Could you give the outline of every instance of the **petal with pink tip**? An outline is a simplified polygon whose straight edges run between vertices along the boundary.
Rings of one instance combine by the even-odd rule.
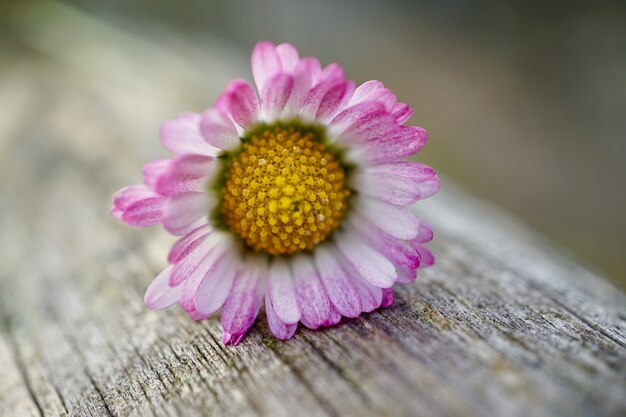
[[[420,268],[424,268],[432,266],[435,262],[435,258],[433,254],[430,250],[430,249],[425,246],[427,245],[419,244],[415,246],[418,251],[419,251],[421,259],[421,263]]]
[[[398,276],[397,282],[402,284],[406,284],[411,283],[415,281],[417,277],[417,269],[412,269],[397,265],[396,264],[396,269]]]
[[[294,84],[294,80],[291,75],[284,73],[278,73],[267,80],[264,89],[261,94],[261,108],[263,116],[266,121],[274,121],[283,111],[290,97]]]
[[[156,196],[141,199],[136,201],[126,207],[121,215],[121,220],[129,226],[138,227],[146,227],[163,223],[162,222],[163,208],[166,201],[166,197]]]
[[[143,173],[144,182],[151,190],[155,190],[157,182],[161,175],[166,172],[172,160],[167,160],[155,160],[145,164],[142,171]]]
[[[349,220],[350,227],[352,227],[360,233],[365,241],[395,264],[415,269],[420,266],[420,257],[418,252],[411,241],[398,239],[388,234],[370,222],[364,219],[358,214],[355,213]]]
[[[172,247],[168,256],[168,262],[172,264],[179,262],[183,259],[201,243],[203,242],[211,231],[210,227],[206,224],[195,229],[179,239]]]
[[[193,311],[188,311],[188,314],[191,319],[195,321],[199,321],[207,319],[211,317],[212,316],[208,315],[192,310]]]
[[[259,107],[257,99],[251,86],[245,80],[233,80],[230,84],[225,94],[222,99],[232,118],[238,125],[245,129],[249,128],[257,122]]]
[[[340,137],[343,133],[345,131],[353,126],[359,126],[359,124],[371,119],[377,118],[385,114],[384,104],[377,102],[364,102],[349,107],[342,111],[336,116],[332,120],[329,124],[329,130],[332,137]]]
[[[440,184],[439,177],[433,174],[428,180],[416,180],[412,178],[389,173],[371,172],[365,170],[355,174],[351,179],[351,185],[360,192],[391,204],[403,206],[407,206],[421,200],[431,197],[439,190]]]
[[[418,243],[425,243],[430,241],[434,238],[433,232],[429,225],[423,220],[419,219],[420,223],[420,227],[418,235],[413,239],[413,242]]]
[[[345,81],[337,84],[328,90],[321,100],[315,116],[315,119],[319,121],[326,121],[334,117],[337,113],[339,111],[343,110],[342,106],[344,106],[353,91],[354,85],[353,81]]]
[[[301,320],[304,325],[308,327],[314,329],[320,326],[328,319],[330,311],[330,302],[315,266],[312,260],[306,255],[296,255],[291,263],[294,281],[296,298],[301,315]]]
[[[206,223],[211,206],[215,201],[215,197],[204,192],[186,192],[188,193],[179,194],[169,198],[163,207],[163,223],[166,230],[175,235],[181,236],[186,234],[198,227]]]
[[[337,310],[335,306],[331,304],[328,319],[321,325],[326,326],[332,326],[340,322],[342,317],[341,313]]]
[[[355,211],[367,220],[389,234],[399,239],[410,240],[414,238],[419,234],[420,224],[419,220],[416,216],[410,209],[385,203],[381,201],[367,197],[362,197],[355,206]]]
[[[390,287],[389,289],[383,289],[382,292],[382,296],[381,307],[387,307],[393,305],[394,301],[394,295],[393,291]]]
[[[370,80],[358,86],[355,91],[350,101],[350,105],[354,105],[362,102],[366,100],[369,94],[373,91],[384,88],[384,86],[382,82],[375,80]]]
[[[229,252],[233,249],[228,237],[225,234],[216,245],[202,260],[196,269],[183,284],[179,300],[181,307],[187,311],[194,310],[204,314],[213,314],[223,303],[230,289],[230,285],[227,285],[225,289],[220,286],[220,292],[216,294],[213,293],[219,281],[228,281],[232,282],[234,271],[234,265]],[[206,300],[214,295],[222,302],[214,311],[206,304]],[[195,302],[199,299],[203,302],[202,307]],[[199,291],[202,286],[202,296],[198,299]]]
[[[337,236],[336,240],[336,244],[346,260],[358,273],[364,279],[373,285],[383,288],[389,288],[395,283],[397,276],[394,265],[384,256],[379,252],[373,249],[353,234],[348,233],[344,233]]]
[[[202,114],[200,124],[200,130],[203,137],[209,144],[217,148],[225,150],[234,150],[240,145],[241,141],[235,127],[228,116],[220,108],[212,108],[207,110]]]
[[[203,275],[212,264],[204,262],[215,248],[222,241],[217,233],[212,233],[199,244],[185,257],[175,264],[170,277],[170,285],[175,286],[193,277],[197,277],[199,275]]]
[[[298,322],[301,316],[296,297],[293,279],[288,263],[283,258],[274,258],[269,270],[268,283],[268,294],[271,300],[275,312],[282,321],[289,324]]]
[[[268,79],[278,72],[282,70],[281,60],[274,44],[267,41],[257,43],[253,50],[251,58],[251,62],[253,77],[259,92],[263,90]]]
[[[300,111],[309,93],[312,86],[321,73],[321,67],[319,61],[314,58],[305,58],[298,63],[293,72],[294,83],[289,100],[286,106],[285,105],[284,117],[287,118],[296,116]]]
[[[340,266],[332,253],[338,249],[331,245],[325,245],[316,247],[314,255],[315,265],[330,300],[337,310],[342,315],[348,317],[357,317],[361,311],[361,305],[359,297],[355,289],[352,285],[350,279],[346,273]]]
[[[343,83],[343,80],[327,79],[320,82],[312,88],[309,91],[302,105],[300,112],[301,117],[308,121],[314,120],[321,102],[324,97],[330,90]]]
[[[378,110],[369,112],[365,114],[351,125],[341,134],[340,141],[348,143],[367,143],[380,140],[381,139],[396,134],[398,127],[394,118],[383,108]]]
[[[358,294],[360,299],[362,312],[371,312],[380,306],[382,299],[382,288],[373,285],[360,277],[357,272],[356,276],[353,276],[352,283]]]
[[[201,191],[206,187],[207,177],[211,172],[211,168],[215,160],[214,158],[200,155],[184,155],[175,158],[170,164],[166,171],[162,174],[156,183],[156,191],[160,194],[166,196],[172,196],[193,191]]]
[[[282,321],[273,308],[271,300],[268,294],[266,294],[265,299],[265,309],[269,327],[272,332],[278,339],[285,340],[290,339],[294,335],[297,328],[298,324],[297,322],[289,324]]]
[[[379,174],[393,174],[398,176],[410,178],[418,182],[429,180],[435,175],[435,171],[430,166],[416,162],[402,161],[404,162],[395,162],[376,165],[371,165],[365,168],[368,173]]]
[[[171,287],[169,284],[169,278],[172,270],[172,266],[168,266],[155,278],[146,291],[144,298],[144,302],[147,307],[153,310],[159,310],[164,309],[176,303],[180,292],[180,287]]]
[[[391,110],[391,114],[395,117],[398,124],[404,124],[412,116],[413,112],[411,107],[404,103],[396,103]]]
[[[259,271],[256,265],[251,265],[248,261],[242,268],[236,278],[228,296],[222,308],[221,317],[221,322],[224,332],[231,335],[229,342],[235,344],[239,342],[253,323],[260,307],[263,295],[259,288]]]
[[[418,183],[409,178],[397,176],[385,173],[370,173],[363,171],[355,173],[351,178],[350,181],[352,187],[362,193],[369,196],[388,203],[401,206],[406,206],[414,203],[421,198],[421,189]]]
[[[368,164],[377,164],[400,161],[420,151],[427,141],[427,132],[422,128],[414,126],[399,126],[395,133],[389,135],[367,143],[360,147],[356,153],[360,155],[359,159]]]
[[[299,54],[296,48],[292,45],[288,43],[281,43],[276,48],[276,52],[278,55],[282,65],[282,70],[288,72],[292,72],[300,61]]]
[[[157,197],[160,197],[145,184],[138,184],[125,187],[117,192],[113,197],[113,206],[111,210],[112,215],[120,220],[122,220],[123,215],[127,208],[133,204],[139,201]]]
[[[196,154],[210,156],[215,156],[220,150],[212,146],[205,141],[200,131],[200,122],[201,118],[200,114],[194,113],[185,113],[161,125],[160,132],[161,143],[169,150],[177,155],[192,154]]]
[[[201,312],[210,316],[216,313],[224,303],[232,287],[237,271],[237,265],[232,259],[228,259],[231,254],[226,254],[220,261],[215,270],[211,270],[197,288],[194,299],[194,305],[197,311]]]

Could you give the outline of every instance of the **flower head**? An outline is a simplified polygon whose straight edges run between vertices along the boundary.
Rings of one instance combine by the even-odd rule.
[[[432,265],[435,260],[425,244],[432,239],[432,231],[407,206],[436,193],[441,182],[431,167],[403,160],[421,150],[428,136],[423,128],[404,125],[413,112],[408,105],[396,101],[396,96],[379,81],[369,81],[357,87],[353,81],[345,79],[342,68],[335,63],[322,68],[316,58],[301,58],[293,45],[260,42],[252,52],[252,70],[259,98],[250,84],[242,80],[233,80],[214,105],[202,113],[185,113],[161,126],[161,143],[176,155],[170,160],[153,161],[144,166],[144,183],[125,187],[114,196],[113,215],[129,225],[139,227],[161,224],[171,233],[180,237],[168,255],[169,264],[147,289],[145,305],[156,310],[178,303],[195,320],[206,319],[220,310],[224,343],[239,344],[264,304],[271,332],[282,340],[294,335],[299,322],[311,329],[337,324],[342,317],[353,317],[393,303],[392,285],[414,281],[419,268]]]

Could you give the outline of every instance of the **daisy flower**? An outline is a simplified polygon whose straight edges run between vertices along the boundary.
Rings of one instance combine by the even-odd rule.
[[[426,144],[427,134],[423,128],[405,125],[413,111],[379,81],[368,81],[358,86],[344,77],[343,69],[335,63],[322,68],[316,57],[301,58],[293,45],[261,42],[253,50],[251,64],[258,95],[248,82],[234,79],[212,107],[201,113],[185,113],[161,126],[160,135],[163,145],[176,155],[172,159],[152,161],[143,167],[143,184],[127,186],[115,195],[112,215],[133,227],[160,225],[179,238],[168,255],[169,265],[154,280],[145,293],[145,304],[156,311],[177,303],[195,320],[207,319],[220,311],[224,343],[239,344],[252,324],[263,304],[271,332],[280,340],[293,337],[299,322],[311,329],[334,325],[344,317],[352,318],[393,303],[393,284],[414,282],[418,269],[434,264],[434,257],[425,244],[433,238],[431,229],[407,207],[438,192],[440,181],[433,169],[420,163],[403,161],[418,152]]]

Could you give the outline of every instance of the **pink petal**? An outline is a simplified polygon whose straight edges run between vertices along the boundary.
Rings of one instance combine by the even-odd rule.
[[[371,312],[380,306],[382,299],[382,289],[369,283],[357,274],[352,278],[352,283],[358,293],[361,304],[361,308],[362,312]]]
[[[404,240],[410,240],[415,238],[419,234],[420,224],[419,220],[411,210],[407,208],[388,204],[378,200],[373,199],[363,196],[354,209],[364,218],[385,232],[396,238]]]
[[[284,115],[285,118],[296,116],[300,111],[307,97],[314,82],[319,76],[321,72],[321,67],[319,61],[314,58],[305,58],[299,62],[293,72],[294,83],[289,100],[285,108]]]
[[[367,97],[372,91],[384,88],[384,86],[382,82],[375,80],[371,80],[364,83],[357,87],[354,93],[350,102],[350,105],[354,105],[366,101]]]
[[[269,327],[272,332],[278,339],[285,340],[290,339],[294,335],[298,325],[297,321],[296,323],[288,324],[282,321],[273,308],[271,300],[268,294],[266,294],[265,299],[265,309]]]
[[[188,311],[188,314],[191,319],[195,321],[199,321],[207,319],[211,317],[212,316],[208,315],[192,310],[193,311]]]
[[[425,130],[419,127],[411,126],[399,126],[395,134],[366,143],[358,150],[365,156],[361,159],[371,164],[376,164],[399,161],[415,154],[427,143],[427,134]]]
[[[396,269],[398,276],[397,282],[399,283],[406,284],[411,283],[415,281],[417,277],[417,269],[412,269],[397,265],[396,264]]]
[[[127,206],[121,215],[121,220],[129,226],[138,227],[145,227],[163,223],[162,222],[162,216],[164,204],[166,203],[166,197],[155,196],[138,200]]]
[[[196,310],[210,316],[214,314],[224,303],[232,287],[237,271],[238,265],[234,262],[230,253],[226,253],[215,270],[211,270],[199,285],[195,294],[194,303]]]
[[[367,101],[377,101],[382,103],[387,111],[391,112],[394,107],[396,103],[396,96],[389,89],[383,88],[384,89],[379,89],[372,92],[366,97]]]
[[[420,261],[420,257],[418,252],[415,248],[413,242],[405,240],[398,239],[388,234],[368,221],[362,219],[359,215],[351,216],[350,223],[351,227],[354,227],[363,237],[373,247],[395,264],[404,266],[408,268],[415,268],[419,267]]]
[[[435,175],[429,179],[424,181],[417,181],[408,177],[404,177],[386,173],[377,173],[361,172],[352,177],[352,186],[360,192],[391,204],[403,206],[407,206],[416,202],[433,196],[440,188],[440,182],[439,177]]]
[[[279,318],[284,322],[290,324],[298,322],[301,316],[296,297],[292,275],[289,266],[285,260],[281,258],[274,258],[270,267],[268,285],[268,295],[272,302],[273,308]]]
[[[200,155],[181,155],[172,160],[165,172],[163,172],[157,181],[155,187],[158,193],[165,196],[171,196],[192,191],[202,191],[207,185],[207,176],[210,172],[211,165],[215,163],[214,158]]]
[[[257,99],[251,86],[245,80],[233,80],[230,84],[223,98],[225,105],[234,121],[240,126],[245,129],[249,128],[257,122],[259,108]]]
[[[385,307],[393,305],[394,301],[394,295],[393,291],[390,287],[389,289],[383,289],[382,292],[382,298],[381,307]]]
[[[166,230],[175,235],[181,236],[190,232],[201,225],[206,223],[211,206],[214,202],[215,198],[207,193],[203,192],[186,192],[188,193],[179,194],[169,198],[163,207],[163,223]]]
[[[218,244],[222,242],[221,236],[214,232],[205,239],[190,251],[188,255],[175,264],[170,277],[170,285],[175,286],[191,278],[199,275],[203,276],[212,264],[204,261],[213,259],[208,257]]]
[[[385,109],[379,109],[374,111],[368,112],[349,126],[342,134],[340,140],[344,142],[352,143],[356,142],[360,143],[376,141],[389,136],[396,134],[398,127],[394,118]]]
[[[209,315],[215,313],[223,303],[230,289],[235,270],[231,257],[232,247],[227,236],[224,236],[206,256],[183,284],[179,300],[181,307],[187,311],[194,310],[205,315]],[[207,299],[214,296],[217,298],[216,302],[221,300],[218,306],[213,311],[211,302],[207,303]],[[228,281],[225,289],[217,284],[222,281]],[[219,293],[214,294],[213,291],[219,286]],[[195,304],[198,299],[201,301],[201,305]],[[202,290],[202,294],[198,293]]]
[[[372,165],[365,168],[367,172],[377,174],[381,173],[388,174],[393,174],[398,176],[410,178],[418,182],[429,180],[435,175],[435,171],[430,166],[416,162],[394,162],[376,165]]]
[[[396,103],[391,110],[391,114],[395,117],[398,124],[403,124],[412,116],[413,112],[411,107],[404,103]]]
[[[284,73],[279,73],[266,80],[265,86],[261,94],[261,107],[265,121],[273,121],[282,113],[290,97],[294,84],[294,80],[291,75]]]
[[[313,85],[302,105],[301,116],[306,120],[312,120],[314,119],[322,100],[328,91],[336,86],[345,82],[343,75],[343,70],[338,64],[330,64],[322,70],[319,82]]]
[[[324,121],[330,119],[336,115],[342,104],[346,102],[346,97],[352,94],[354,84],[350,81],[340,82],[328,90],[321,100],[315,116],[315,120]]]
[[[336,80],[343,81],[345,77],[344,78],[344,73],[343,69],[340,65],[335,63],[331,63],[324,68],[321,73],[319,83],[328,80]]]
[[[201,118],[200,114],[194,113],[183,113],[175,119],[164,123],[160,129],[160,135],[161,141],[166,148],[177,155],[192,154],[196,154],[210,156],[215,156],[220,150],[208,144],[201,135],[200,128],[200,122]]]
[[[302,108],[300,112],[301,117],[308,121],[314,120],[321,102],[327,93],[327,92],[344,82],[341,80],[329,79],[320,82],[309,91],[302,105]]]
[[[216,108],[212,108],[205,111],[201,116],[200,129],[203,138],[211,145],[217,148],[227,150],[233,150],[240,146],[241,141],[235,127],[228,116],[220,109]]]
[[[392,174],[380,173],[357,172],[351,179],[351,186],[359,192],[382,201],[399,206],[406,206],[414,203],[421,198],[421,186],[410,178],[397,176]]]
[[[322,325],[327,327],[330,326],[334,325],[340,322],[342,316],[336,308],[331,304],[328,318]]]
[[[222,341],[223,345],[231,344],[234,346],[238,345],[241,342],[245,336],[245,332],[240,334],[232,334],[228,332],[224,331],[223,330]]]
[[[155,278],[146,291],[144,298],[144,302],[147,307],[153,310],[159,310],[164,309],[176,303],[180,292],[180,287],[173,287],[169,286],[169,278],[172,270],[172,266],[168,266]]]
[[[258,91],[263,91],[267,80],[272,76],[283,69],[280,58],[273,43],[266,41],[257,43],[253,50],[251,59],[251,63],[253,75]]]
[[[113,197],[113,206],[110,213],[115,217],[121,220],[127,208],[138,201],[159,197],[160,196],[153,191],[145,184],[138,184],[125,187],[116,193]]]
[[[394,265],[383,255],[358,239],[352,234],[345,233],[340,235],[335,239],[337,246],[347,261],[358,273],[364,279],[373,285],[384,288],[389,288],[395,283],[397,276]]]
[[[357,317],[361,311],[361,305],[359,297],[349,278],[343,269],[339,265],[332,252],[337,250],[331,245],[325,245],[316,247],[314,256],[316,268],[330,300],[335,307],[343,316],[350,317]]]
[[[416,248],[419,252],[421,259],[421,263],[420,268],[425,268],[434,265],[435,261],[435,258],[432,252],[425,246],[427,245],[419,244],[415,246],[417,247]]]
[[[420,227],[418,235],[413,239],[414,242],[419,243],[423,243],[431,241],[433,238],[433,232],[429,225],[424,221],[425,220],[420,219]]]
[[[203,242],[211,231],[210,227],[207,225],[203,225],[190,232],[178,240],[172,247],[168,256],[168,262],[172,264],[179,262],[183,259],[201,243]]]
[[[238,275],[235,279],[234,284],[222,308],[221,318],[221,322],[224,333],[231,335],[227,341],[234,344],[238,343],[253,323],[255,319],[261,304],[263,294],[259,287],[259,271],[257,266],[252,262],[246,262]]]
[[[426,181],[420,182],[418,185],[420,189],[421,194],[420,199],[425,199],[431,197],[439,191],[441,185],[440,183],[440,179],[436,174],[434,177]]]
[[[298,64],[300,60],[298,52],[295,47],[288,43],[279,44],[276,48],[276,52],[278,55],[281,62],[283,71],[292,72]]]
[[[322,325],[329,318],[330,306],[330,302],[319,276],[311,259],[306,255],[294,256],[292,263],[292,271],[295,287],[296,298],[301,315],[301,322],[310,328],[315,329]]]
[[[360,123],[364,123],[371,119],[379,117],[382,115],[386,114],[383,103],[377,102],[363,102],[347,108],[334,117],[329,124],[329,129],[332,136],[338,137],[345,131],[354,125],[358,127]]]
[[[148,163],[144,165],[143,170],[143,174],[144,182],[151,190],[155,190],[156,183],[162,174],[166,172],[172,160],[155,160]]]

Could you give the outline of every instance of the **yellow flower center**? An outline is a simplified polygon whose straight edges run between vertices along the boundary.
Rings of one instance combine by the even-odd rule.
[[[351,191],[347,188],[344,170],[333,154],[318,139],[318,132],[290,127],[272,127],[254,134],[242,144],[242,151],[228,160],[222,190],[223,202],[221,208],[221,214],[226,225],[235,233],[242,237],[247,245],[255,251],[264,251],[272,255],[286,255],[311,249],[324,240],[339,226],[347,208],[347,200]]]

